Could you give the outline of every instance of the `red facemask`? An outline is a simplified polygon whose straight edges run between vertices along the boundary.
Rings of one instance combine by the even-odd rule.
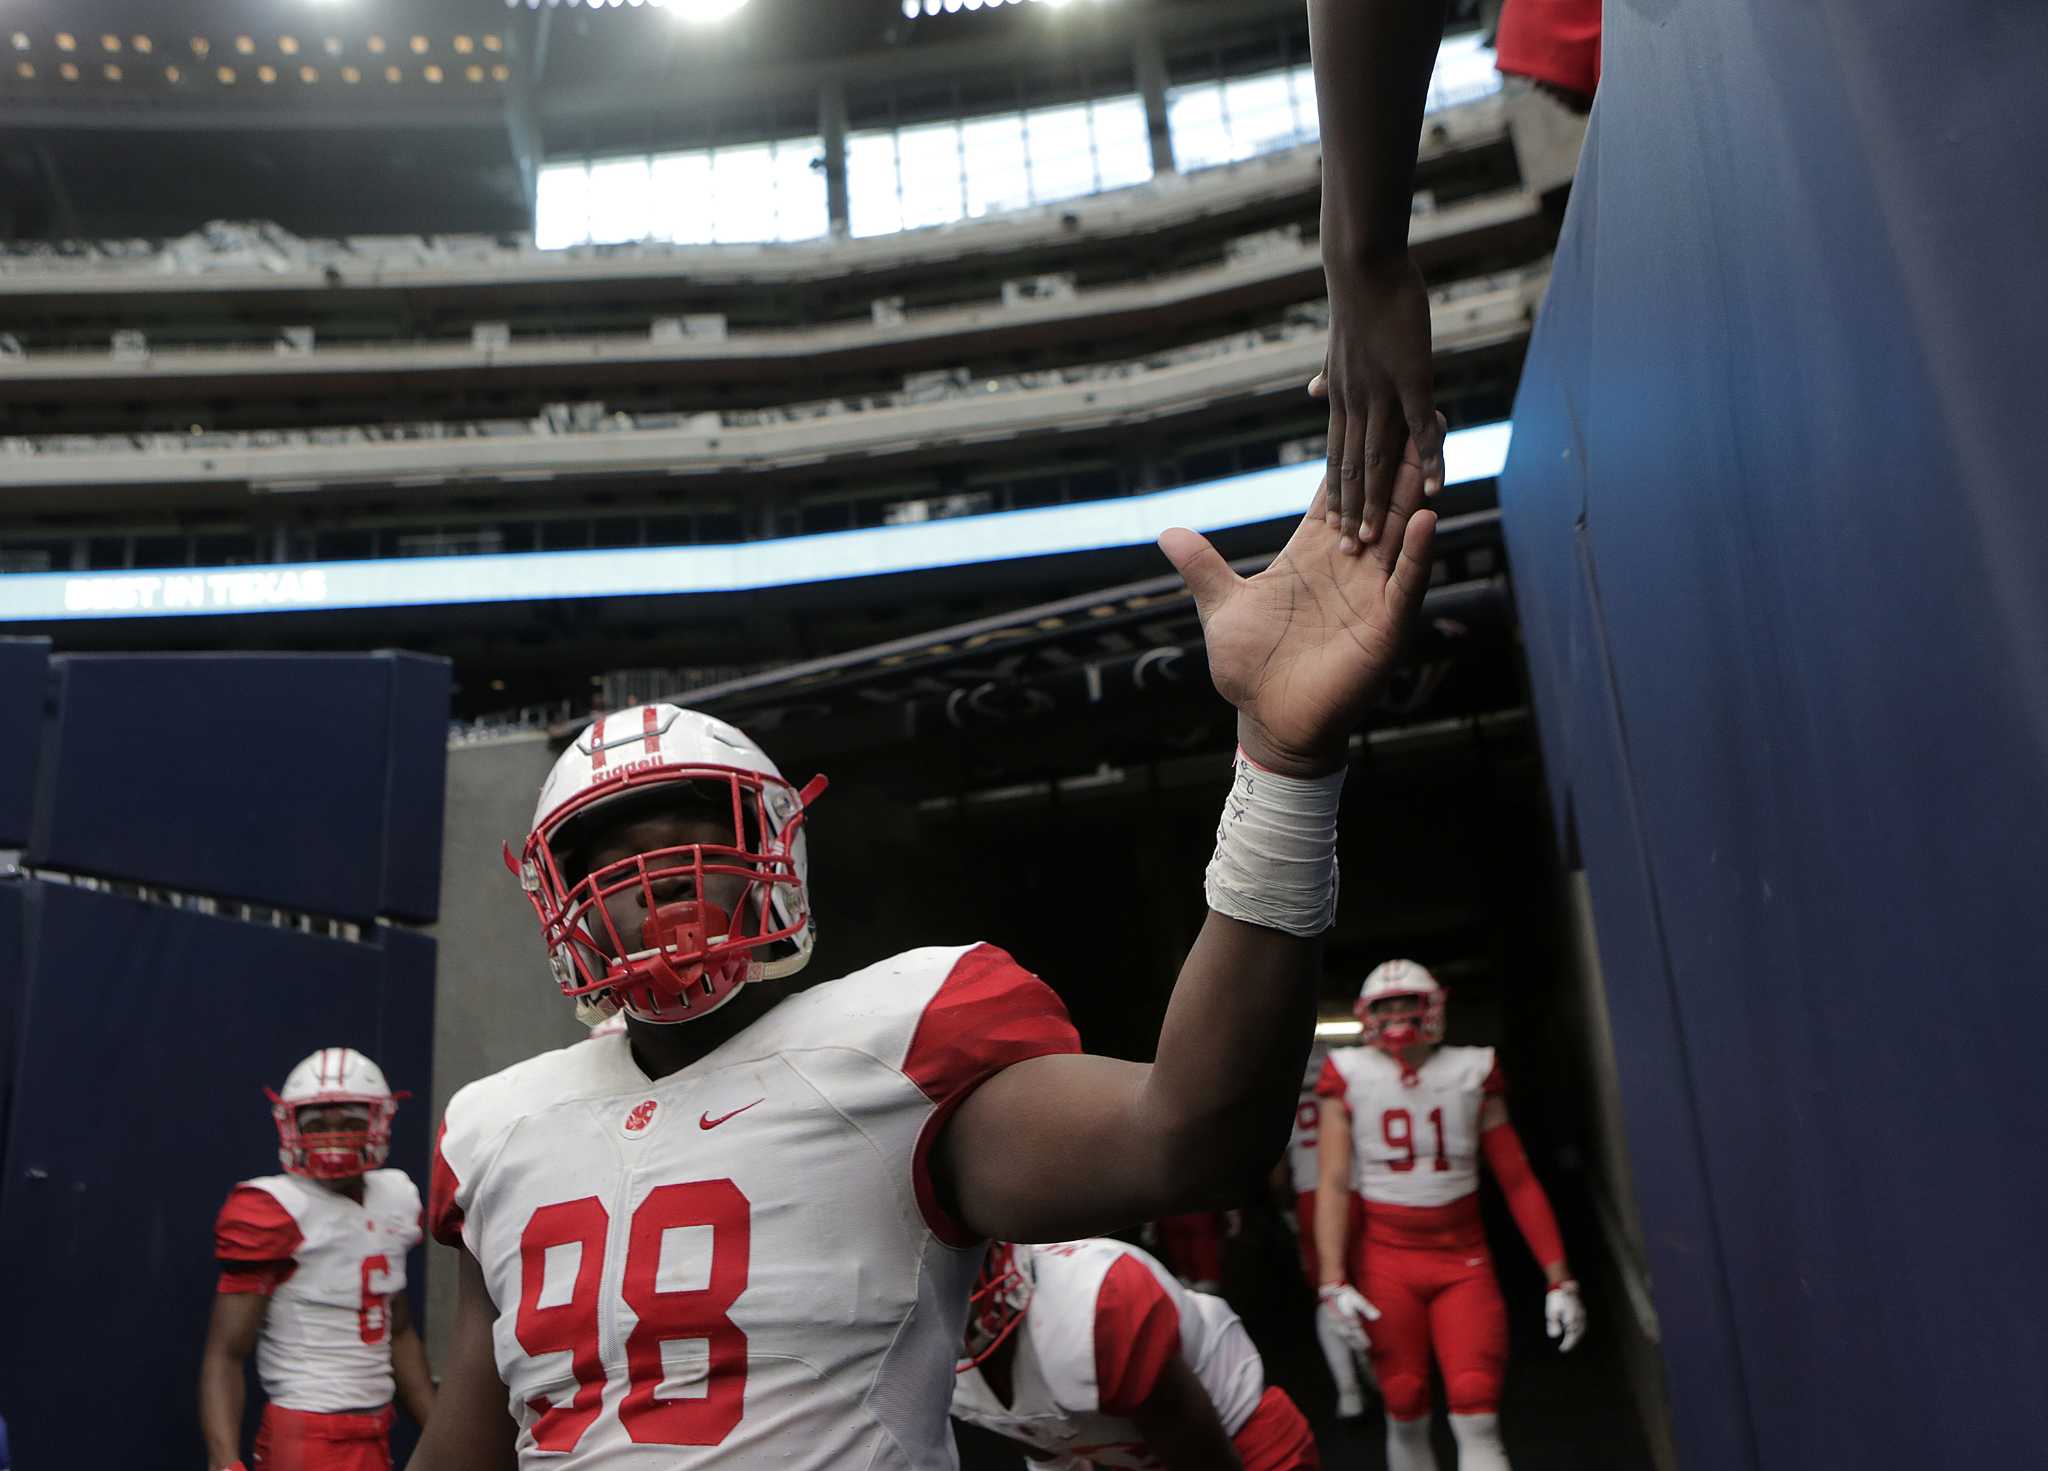
[[[991,1243],[969,1300],[969,1311],[963,1354],[956,1364],[956,1373],[963,1373],[983,1363],[1015,1333],[1022,1322],[1033,1291],[1030,1277],[1022,1264],[1016,1247],[1007,1242]]]

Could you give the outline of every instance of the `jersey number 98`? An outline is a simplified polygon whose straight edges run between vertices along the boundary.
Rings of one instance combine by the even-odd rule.
[[[657,1445],[718,1445],[742,1418],[747,1367],[746,1335],[727,1315],[749,1282],[750,1204],[731,1179],[658,1186],[631,1215],[620,1295],[639,1320],[624,1342],[629,1386],[617,1413],[632,1442]],[[592,1196],[539,1208],[521,1236],[521,1290],[515,1324],[516,1339],[528,1355],[568,1352],[577,1389],[567,1405],[555,1405],[543,1397],[530,1403],[540,1413],[531,1430],[537,1450],[553,1452],[571,1451],[601,1413],[606,1377],[599,1350],[600,1293],[611,1218],[601,1200]],[[683,1227],[712,1227],[709,1281],[700,1288],[665,1290],[657,1282],[664,1232]],[[657,1398],[664,1376],[662,1343],[702,1339],[709,1351],[704,1394],[689,1398]],[[548,1249],[573,1244],[580,1249],[575,1281],[567,1302],[541,1306]]]

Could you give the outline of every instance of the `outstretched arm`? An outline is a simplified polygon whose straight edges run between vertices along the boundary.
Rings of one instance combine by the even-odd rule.
[[[1010,1066],[979,1087],[955,1113],[939,1139],[935,1174],[956,1218],[977,1235],[1037,1242],[1096,1234],[1156,1216],[1233,1202],[1285,1147],[1311,1035],[1322,931],[1334,906],[1336,797],[1350,736],[1394,659],[1426,585],[1434,515],[1421,507],[1421,466],[1411,453],[1398,480],[1386,537],[1364,558],[1340,554],[1323,490],[1273,565],[1250,579],[1239,578],[1202,536],[1176,528],[1160,540],[1196,598],[1215,686],[1237,707],[1241,757],[1209,873],[1210,914],[1179,973],[1151,1065],[1074,1055],[1036,1057]]]
[[[1328,475],[1340,494],[1332,499],[1349,551],[1377,536],[1405,439],[1420,445],[1428,494],[1443,485],[1442,432],[1434,417],[1429,305],[1420,274],[1409,258],[1407,243],[1421,116],[1445,18],[1446,0],[1309,0],[1308,11],[1324,168],[1320,242],[1332,310],[1325,369],[1310,391],[1329,398]]]
[[[507,1408],[506,1392],[496,1367],[493,1331],[496,1313],[480,1268],[469,1250],[458,1248],[460,1270],[457,1305],[446,1375],[433,1401],[432,1412],[407,1471],[511,1471],[516,1465],[516,1428]]]

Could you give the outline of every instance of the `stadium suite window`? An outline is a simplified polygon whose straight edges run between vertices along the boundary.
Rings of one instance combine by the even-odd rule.
[[[541,249],[642,241],[696,244],[789,241],[821,236],[827,229],[826,179],[816,164],[823,151],[818,137],[800,137],[728,147],[545,165],[537,182],[535,244]]]
[[[850,233],[859,238],[931,226],[1142,183],[1151,177],[1150,149],[1141,101],[1134,95],[893,129],[863,130],[848,135],[847,164]]]
[[[1142,99],[1125,94],[1091,101],[901,127],[854,131],[847,138],[849,229],[858,238],[928,227],[1145,183],[1153,170]],[[792,241],[821,237],[829,230],[822,139],[799,137],[732,147],[545,165],[538,179],[535,242],[542,249],[644,240],[692,244]],[[1301,66],[1178,86],[1168,92],[1168,125],[1177,168],[1187,173],[1309,143],[1318,135],[1318,119],[1311,69]],[[1475,100],[1500,90],[1493,54],[1472,32],[1443,42],[1427,98],[1431,111]]]
[[[1251,75],[1173,87],[1168,92],[1168,125],[1177,168],[1185,173],[1306,144],[1318,137],[1319,121],[1311,67],[1303,65]],[[1441,46],[1425,104],[1430,112],[1470,102],[1500,90],[1493,51],[1482,45],[1480,32],[1448,37]]]

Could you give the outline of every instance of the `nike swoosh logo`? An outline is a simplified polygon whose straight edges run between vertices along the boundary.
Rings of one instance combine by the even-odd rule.
[[[710,1130],[764,1101],[764,1096],[714,1119],[707,1113],[701,1114],[699,1123],[702,1130]]]

